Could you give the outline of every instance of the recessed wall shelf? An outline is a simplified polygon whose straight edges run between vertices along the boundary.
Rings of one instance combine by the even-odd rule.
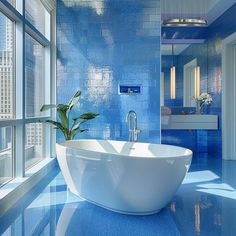
[[[140,94],[141,92],[141,86],[139,85],[119,85],[119,89],[118,90],[119,94]]]

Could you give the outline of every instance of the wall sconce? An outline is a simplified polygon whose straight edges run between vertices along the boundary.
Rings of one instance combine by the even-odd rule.
[[[170,86],[171,92],[170,90],[171,95],[171,99],[175,99],[176,97],[176,71],[175,66],[172,66],[171,69],[170,76],[171,74],[170,81]]]
[[[176,70],[174,64],[174,46],[172,43],[172,66],[170,72],[170,97],[171,99],[175,99],[176,97]]]
[[[198,66],[194,68],[194,98],[197,99],[199,98],[200,94],[200,66]]]

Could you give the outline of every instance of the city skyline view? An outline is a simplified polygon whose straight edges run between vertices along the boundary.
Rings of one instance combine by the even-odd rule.
[[[17,101],[16,92],[16,75],[14,74],[15,68],[15,42],[14,23],[2,13],[0,13],[0,89],[1,93],[0,102],[0,120],[8,120],[16,118],[16,99]],[[41,116],[39,110],[44,102],[45,85],[43,80],[44,70],[44,47],[41,45],[29,35],[25,32],[25,43],[26,47],[25,60],[25,87],[26,85],[25,94],[26,101],[25,108],[25,116],[30,117]],[[33,165],[42,159],[42,148],[43,126],[41,123],[33,123],[25,125],[25,137],[26,141],[25,150],[25,157],[26,161],[25,167],[26,169]],[[13,141],[13,135],[14,129],[11,127],[0,128],[0,185],[8,179],[11,179],[13,175],[13,155],[12,149]],[[27,17],[33,24],[33,17],[27,12]]]

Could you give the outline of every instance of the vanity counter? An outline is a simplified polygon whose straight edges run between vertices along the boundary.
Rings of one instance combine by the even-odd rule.
[[[211,115],[205,114],[207,115],[201,114],[190,114],[188,115],[165,115],[161,117],[161,127],[164,131],[166,129],[170,130],[172,129],[183,130],[217,130],[218,128],[218,116],[216,115]]]

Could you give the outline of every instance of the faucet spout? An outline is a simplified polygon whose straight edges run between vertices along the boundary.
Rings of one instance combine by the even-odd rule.
[[[129,136],[128,141],[129,141],[132,142],[130,141],[137,142],[138,140],[138,134],[140,131],[137,127],[137,113],[135,111],[131,110],[130,110],[126,116],[126,121],[128,124],[128,128]]]

